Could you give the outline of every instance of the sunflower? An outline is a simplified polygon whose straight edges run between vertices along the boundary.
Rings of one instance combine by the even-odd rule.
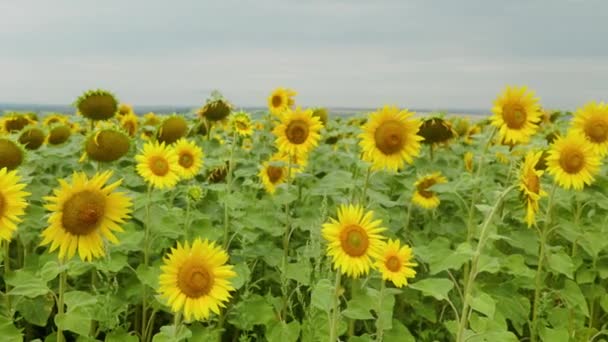
[[[479,125],[475,124],[468,128],[464,136],[463,140],[465,143],[470,145],[473,144],[473,137],[481,132],[481,128]]]
[[[45,116],[43,120],[43,125],[47,126],[48,127],[55,124],[66,124],[69,122],[69,118],[66,116],[62,114],[52,114]]]
[[[287,109],[279,115],[281,121],[272,132],[277,136],[276,144],[280,151],[293,155],[300,155],[307,154],[313,147],[317,146],[320,138],[319,132],[322,127],[321,123],[317,117],[313,117],[311,109],[305,110],[298,108],[293,111],[291,109]]]
[[[231,118],[231,127],[241,136],[251,136],[253,133],[253,126],[249,115],[245,112],[236,112]]]
[[[293,107],[295,103],[293,97],[297,95],[297,93],[291,89],[283,88],[279,87],[274,90],[268,98],[268,105],[269,109],[272,114],[279,115],[288,109]]]
[[[538,202],[540,198],[547,195],[541,188],[540,178],[544,172],[536,169],[536,165],[538,164],[543,153],[542,151],[536,152],[530,151],[526,154],[520,175],[520,182],[519,187],[525,200],[527,205],[526,208],[527,209],[526,220],[528,227],[532,226],[535,222],[535,214],[539,211],[539,206]]]
[[[0,168],[0,241],[10,241],[14,232],[17,228],[17,223],[21,222],[21,218],[19,217],[25,215],[25,209],[28,205],[24,198],[31,194],[23,191],[27,184],[19,183],[20,177],[17,173],[17,171],[10,171],[6,168]]]
[[[566,189],[573,188],[577,190],[582,190],[585,185],[589,185],[594,181],[594,177],[599,171],[600,163],[600,157],[594,151],[593,145],[579,132],[572,132],[565,137],[559,137],[551,146],[547,159],[547,171],[554,177],[556,182],[562,187]]]
[[[202,160],[203,154],[202,149],[193,142],[183,138],[182,138],[176,142],[174,146],[175,153],[177,154],[179,167],[178,170],[179,175],[184,179],[190,179],[197,175],[200,170],[203,163]]]
[[[19,144],[12,140],[8,138],[0,138],[0,169],[5,168],[9,170],[13,170],[20,166],[23,162],[25,158],[25,153],[23,149]]]
[[[26,149],[31,150],[36,150],[41,147],[45,140],[46,136],[45,132],[40,128],[35,126],[26,129],[21,133],[18,139],[19,143],[23,144]]]
[[[175,313],[183,312],[184,319],[188,322],[195,320],[203,320],[209,318],[211,312],[219,314],[220,310],[231,297],[230,291],[235,290],[229,279],[236,276],[232,265],[227,264],[229,256],[221,247],[212,242],[198,238],[190,245],[187,241],[183,246],[178,243],[177,248],[172,248],[171,253],[164,257],[164,265],[160,267],[162,272],[159,278],[159,293],[161,298],[165,299]]]
[[[143,125],[146,126],[156,126],[161,123],[161,119],[153,112],[149,112],[144,115],[143,116],[144,121]]]
[[[186,120],[181,116],[173,115],[166,118],[161,124],[158,129],[157,134],[157,141],[163,142],[167,144],[171,144],[175,142],[186,135],[188,131],[188,124]]]
[[[527,143],[532,135],[537,131],[539,122],[542,115],[538,98],[534,97],[534,93],[525,87],[512,87],[508,86],[503,92],[495,101],[492,110],[493,114],[491,124],[499,128],[500,137],[508,143]]]
[[[357,279],[360,275],[366,275],[373,266],[372,258],[380,258],[381,254],[383,236],[380,233],[387,229],[379,226],[382,224],[381,220],[373,220],[373,211],[364,212],[364,208],[358,205],[341,205],[338,209],[338,219],[330,218],[329,222],[323,224],[322,233],[323,237],[328,241],[327,254],[333,257],[333,261],[334,267],[344,274]]]
[[[381,256],[376,262],[376,266],[381,272],[383,280],[390,280],[395,286],[400,288],[408,284],[408,278],[412,278],[416,275],[416,271],[412,268],[418,265],[412,261],[413,257],[412,249],[408,245],[400,246],[400,241],[389,239],[387,243],[383,243],[383,246]]]
[[[592,102],[585,105],[584,107],[577,110],[572,121],[572,129],[583,134],[591,144],[596,152],[602,157],[608,154],[608,104],[601,102],[600,103]]]
[[[288,170],[284,159],[276,156],[273,156],[270,160],[263,163],[259,173],[259,176],[267,192],[274,195],[277,186],[281,184],[286,182],[287,178]],[[277,165],[280,163],[282,165]]]
[[[58,145],[62,144],[67,141],[70,137],[72,133],[71,128],[66,124],[59,124],[61,125],[56,125],[50,129],[50,131],[47,137],[47,143],[51,145]]]
[[[463,158],[464,160],[465,169],[470,173],[472,173],[474,165],[473,164],[473,153],[469,151],[465,153]]]
[[[107,120],[113,117],[118,110],[118,101],[113,94],[105,90],[98,89],[96,90],[90,90],[86,92],[77,99],[75,103],[79,113],[90,120]]]
[[[132,203],[129,197],[124,193],[113,191],[121,184],[122,179],[109,185],[105,185],[112,175],[112,171],[106,171],[89,179],[84,173],[74,173],[72,177],[72,185],[62,179],[59,188],[54,190],[54,196],[47,196],[45,208],[52,212],[48,220],[49,226],[42,233],[43,240],[40,245],[50,245],[50,253],[59,248],[59,259],[66,260],[72,258],[77,250],[81,260],[85,261],[104,256],[104,238],[113,243],[119,243],[114,233],[124,231],[119,225],[125,222],[131,212]]]
[[[433,185],[438,184],[446,183],[447,179],[439,172],[437,172],[424,176],[418,179],[415,183],[416,190],[412,197],[412,201],[416,204],[423,208],[430,209],[436,208],[440,204],[440,200],[436,193],[430,190]]]
[[[135,137],[136,134],[139,126],[138,119],[137,115],[131,112],[131,113],[125,115],[121,117],[120,122],[120,123],[122,127],[131,137]]]
[[[456,134],[450,122],[438,116],[434,116],[424,120],[421,125],[418,134],[423,137],[422,143],[427,144],[433,145],[438,144],[445,144],[449,142]]]
[[[113,128],[106,128],[91,132],[87,138],[84,147],[86,155],[93,160],[100,162],[112,162],[117,160],[124,156],[129,150],[131,141],[128,135],[121,131]]]
[[[419,120],[410,118],[415,114],[406,110],[400,110],[396,107],[392,106],[384,106],[383,108],[371,114],[369,120],[363,125],[363,132],[359,136],[361,139],[360,143],[363,153],[363,160],[371,162],[374,169],[387,169],[392,171],[396,171],[403,166],[404,160],[408,163],[413,163],[413,157],[418,155],[420,151],[420,141],[425,139],[418,135],[421,124]]]
[[[134,157],[138,163],[136,167],[138,174],[154,187],[162,189],[165,188],[173,188],[179,179],[179,167],[177,154],[173,148],[162,143],[154,142],[149,142],[144,145],[142,153]]]
[[[117,115],[121,117],[127,115],[134,114],[132,106],[130,104],[122,103],[118,106],[118,108]]]

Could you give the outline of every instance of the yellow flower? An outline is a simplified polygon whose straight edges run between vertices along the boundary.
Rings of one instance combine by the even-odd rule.
[[[52,114],[45,116],[43,120],[43,125],[48,127],[54,124],[68,124],[69,120],[70,119],[66,116],[61,114]]]
[[[473,153],[471,152],[466,152],[464,155],[464,161],[465,169],[470,173],[474,172],[473,171]]]
[[[165,188],[171,188],[175,186],[179,179],[179,169],[178,158],[174,149],[162,143],[154,142],[149,142],[144,145],[142,153],[134,157],[138,163],[136,167],[137,173],[141,176],[154,187],[162,189]]]
[[[481,132],[481,128],[479,125],[475,124],[475,125],[470,126],[467,130],[463,139],[463,141],[467,144],[473,144],[473,137]]]
[[[538,98],[534,97],[534,93],[525,87],[512,87],[508,86],[498,98],[494,101],[494,105],[492,109],[493,114],[491,124],[499,128],[499,132],[500,138],[509,144],[527,143],[532,135],[537,131],[539,122],[542,115]]]
[[[130,113],[125,115],[120,118],[120,122],[122,127],[131,137],[135,137],[137,133],[138,127],[139,126],[138,122],[138,118],[134,113]]]
[[[358,205],[341,205],[338,209],[338,219],[330,218],[329,222],[323,224],[322,233],[323,237],[328,241],[327,254],[333,258],[333,263],[334,267],[344,274],[354,278],[358,278],[362,275],[366,275],[373,266],[372,258],[380,258],[381,254],[383,236],[380,233],[387,229],[379,226],[382,224],[381,220],[373,220],[373,211],[364,212],[364,208]]]
[[[7,168],[0,168],[0,241],[10,241],[17,227],[17,223],[22,221],[21,216],[25,215],[25,209],[28,205],[24,198],[31,194],[23,191],[22,191],[27,185],[19,182],[21,178],[17,173],[17,171],[8,171]]]
[[[172,248],[171,253],[164,257],[164,264],[161,268],[162,272],[159,279],[159,295],[166,300],[171,309],[175,313],[183,312],[184,319],[188,322],[195,320],[203,320],[209,318],[211,312],[219,314],[220,310],[231,297],[230,291],[235,290],[229,279],[236,276],[232,265],[228,265],[228,255],[222,248],[215,245],[215,243],[196,238],[191,246],[187,241],[183,246],[178,243],[177,248]]]
[[[106,171],[90,179],[83,173],[73,173],[71,185],[63,179],[59,181],[60,187],[53,192],[54,196],[47,196],[45,208],[52,212],[48,220],[49,225],[42,233],[43,240],[40,245],[50,245],[50,253],[59,248],[59,258],[63,260],[72,258],[77,251],[82,261],[91,260],[105,255],[103,238],[113,243],[119,243],[114,233],[124,231],[119,225],[125,222],[131,211],[131,200],[123,193],[113,191],[121,184],[121,180],[106,186],[106,182],[112,177],[112,171]]]
[[[440,204],[440,200],[436,193],[430,190],[433,185],[438,184],[446,183],[447,179],[439,172],[436,172],[429,175],[426,175],[418,179],[415,183],[416,190],[412,197],[412,202],[423,208],[430,209],[436,208]]]
[[[413,257],[412,249],[408,245],[400,246],[400,241],[389,239],[388,242],[383,244],[381,257],[376,262],[376,266],[381,272],[383,280],[390,280],[395,286],[400,288],[408,284],[408,278],[414,278],[417,272],[412,268],[418,265],[412,261]]]
[[[179,175],[184,179],[192,179],[200,170],[203,163],[202,159],[203,155],[202,149],[193,142],[183,138],[182,138],[176,142],[174,146],[175,153],[177,154],[179,167],[178,170]]]
[[[573,188],[577,190],[582,190],[585,185],[590,185],[594,180],[594,176],[599,172],[600,158],[594,151],[593,145],[579,132],[572,132],[565,137],[558,137],[552,145],[547,158],[547,170],[561,187],[568,189]]]
[[[601,102],[600,103],[592,102],[585,105],[584,107],[577,110],[572,121],[572,129],[584,135],[594,148],[594,151],[603,157],[608,153],[608,104]]]
[[[133,109],[131,105],[130,104],[122,103],[118,106],[117,116],[123,116],[132,114],[134,115]]]
[[[253,126],[251,120],[249,116],[246,112],[236,112],[231,118],[231,127],[241,136],[251,136],[253,133]]]
[[[264,187],[269,194],[274,194],[277,186],[283,183],[287,180],[288,168],[286,163],[284,159],[276,156],[273,156],[270,160],[263,163],[259,175],[260,178]],[[275,165],[280,164],[282,165]]]
[[[268,105],[269,109],[272,114],[278,115],[288,109],[293,107],[295,103],[293,97],[297,95],[295,91],[285,88],[281,88],[279,87],[274,90],[268,98]]]
[[[526,222],[529,227],[535,223],[535,214],[539,211],[539,206],[538,202],[540,198],[547,195],[541,188],[540,178],[545,171],[535,169],[543,153],[542,151],[536,152],[531,151],[526,154],[520,175],[520,182],[519,187],[526,202],[526,208],[527,212],[526,217]]]
[[[377,170],[382,169],[386,169],[394,172],[403,166],[404,162],[412,163],[414,157],[418,155],[420,151],[420,142],[424,138],[418,135],[421,124],[419,120],[410,118],[415,114],[406,110],[400,110],[396,107],[392,106],[386,106],[381,109],[371,114],[369,119],[363,127],[363,132],[358,136],[361,138],[360,145],[362,149],[364,160],[372,163],[373,169]]]
[[[317,117],[313,117],[311,110],[303,110],[298,108],[295,110],[288,109],[279,115],[281,122],[275,128],[273,132],[277,138],[275,142],[280,151],[293,155],[302,155],[306,154],[316,146],[320,138],[319,132],[322,127],[322,125]]]

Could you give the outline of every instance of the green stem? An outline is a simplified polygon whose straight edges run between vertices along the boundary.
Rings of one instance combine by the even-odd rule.
[[[178,313],[174,315],[174,327],[175,325],[174,334],[174,338],[177,340],[179,333],[181,329],[181,314],[179,311]]]
[[[364,185],[360,201],[361,206],[365,207],[366,206],[367,196],[367,191],[369,186],[369,182],[372,170],[372,168],[373,167],[369,166],[366,175]]]
[[[67,279],[67,272],[68,271],[64,270],[60,273],[59,286],[58,301],[57,306],[58,316],[64,315],[64,296]],[[56,342],[66,342],[64,335],[63,337],[63,332],[61,326],[57,326],[57,335]]]
[[[237,134],[236,129],[233,134],[231,148],[229,157],[229,161],[227,175],[226,191],[224,203],[224,249],[227,250],[229,249],[229,208],[228,204],[231,193],[232,188],[234,161],[234,153],[236,145]]]
[[[593,328],[595,319],[594,320],[595,312],[595,304],[596,300],[595,296],[591,296],[590,298],[589,309],[589,319],[588,328],[587,328],[585,341],[591,341],[589,338]],[[592,268],[594,272],[593,286],[595,287],[596,278],[595,275],[597,271],[597,256],[594,256],[592,266]],[[593,289],[593,294],[595,294],[595,289]]]
[[[289,249],[291,230],[291,226],[290,203],[286,203],[285,206],[286,224],[284,233],[283,238],[283,252],[282,263],[281,278],[283,297],[283,307],[281,311],[281,319],[286,320],[286,312],[288,304],[287,283],[286,272],[286,268],[288,263],[289,253]],[[291,153],[288,158],[287,178],[286,183],[286,191],[289,195],[290,190],[292,163],[293,159]]]
[[[336,269],[335,289],[334,294],[332,301],[332,310],[329,322],[329,337],[328,342],[335,342],[337,339],[337,329],[339,317],[339,296],[341,277],[341,271]]]
[[[146,213],[145,220],[144,234],[143,259],[143,264],[146,268],[149,264],[149,255],[150,233],[150,210],[151,200],[152,186],[148,186],[147,197],[145,209]],[[142,310],[141,331],[142,341],[147,341],[147,288],[146,284],[142,283]]]
[[[5,293],[7,308],[8,317],[12,317],[11,306],[11,296],[8,294],[11,289],[10,285],[6,281],[7,275],[11,272],[10,257],[10,240],[8,240],[3,242],[4,256],[4,271],[5,289]]]
[[[409,226],[411,214],[412,206],[412,202],[410,199],[407,209],[407,216],[404,225],[404,234],[405,240],[408,240],[407,235],[409,230]]]
[[[376,341],[381,342],[383,341],[384,325],[382,312],[383,312],[382,308],[385,286],[385,281],[381,279],[381,285],[379,293],[378,307],[377,314],[378,315],[376,325],[377,332],[376,335]]]
[[[184,221],[184,228],[186,239],[189,241],[191,239],[190,224],[191,226],[190,220],[191,204],[191,200],[190,196],[185,196],[187,197],[186,201],[187,201],[186,211]]]

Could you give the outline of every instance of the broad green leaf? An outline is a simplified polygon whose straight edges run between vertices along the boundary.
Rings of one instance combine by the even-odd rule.
[[[305,285],[309,285],[310,281],[310,275],[312,270],[310,263],[307,259],[303,258],[296,262],[288,264],[286,269],[285,276],[290,279],[296,280],[299,283]]]
[[[0,316],[0,335],[4,341],[23,341],[23,336],[21,330],[15,327],[12,320],[2,316]]]
[[[560,250],[556,252],[549,252],[547,255],[547,261],[549,268],[557,273],[566,275],[568,278],[573,279],[574,277],[573,272],[574,274],[575,267],[570,256],[566,254],[563,250]]]
[[[246,298],[242,298],[235,306],[233,312],[234,314],[229,318],[229,322],[239,328],[245,330],[251,330],[256,325],[266,325],[276,319],[276,315],[271,304],[262,296],[255,294]]]
[[[84,312],[79,309],[78,309],[62,314],[57,314],[54,318],[55,324],[65,330],[71,331],[80,335],[88,335],[90,331],[91,319],[91,315]]]
[[[192,333],[192,337],[187,340],[190,342],[201,342],[214,341],[218,341],[220,337],[220,331],[219,329],[201,325],[200,323],[195,323],[188,326]]]
[[[583,314],[587,317],[589,317],[589,312],[586,299],[582,292],[580,288],[574,281],[570,280],[566,280],[564,288],[560,293],[561,293],[571,307],[576,307],[580,309]]]
[[[412,284],[410,284],[410,288],[421,291],[425,295],[434,297],[438,300],[443,300],[447,298],[449,291],[453,288],[453,284],[450,280],[443,278],[427,278]]]
[[[244,263],[239,263],[234,266],[234,272],[236,273],[236,277],[232,279],[232,285],[233,285],[235,289],[240,289],[246,282],[250,280],[250,272],[249,268],[247,264],[243,262]]]
[[[360,320],[373,319],[374,317],[370,310],[374,309],[377,305],[377,298],[372,297],[363,291],[357,291],[353,296],[353,298],[347,302],[347,308],[341,312],[346,317],[351,319]]]
[[[489,295],[485,293],[479,293],[473,297],[472,296],[471,303],[471,307],[475,310],[487,316],[488,318],[493,319],[496,307],[496,303],[493,298]]]
[[[192,332],[190,331],[186,325],[182,324],[177,327],[177,328],[173,325],[164,326],[160,328],[160,332],[153,336],[152,342],[175,342],[184,341],[192,336]]]
[[[282,322],[284,321],[279,321],[269,329],[268,336],[267,334],[268,341],[285,342],[294,342],[299,340],[300,334],[300,325],[298,321],[292,321],[288,323]]]
[[[325,279],[320,279],[314,287],[312,292],[311,299],[311,305],[325,312],[329,312],[331,311],[334,293],[334,287],[329,280]]]
[[[97,302],[97,298],[89,293],[81,291],[71,291],[65,293],[64,298],[65,303],[67,306],[68,312],[79,308],[83,308],[95,305]]]
[[[138,342],[139,340],[135,334],[130,334],[121,328],[114,331],[113,331],[106,335],[105,342]]]
[[[407,327],[405,327],[398,319],[392,319],[392,328],[384,332],[384,342],[414,342],[416,341],[414,337],[410,332]]]
[[[543,327],[540,332],[543,341],[560,342],[568,342],[570,341],[570,337],[568,331],[566,327],[556,329],[552,329],[548,327]]]
[[[54,300],[51,295],[47,295],[43,296],[39,296],[34,298],[24,298],[19,301],[16,306],[16,310],[21,314],[26,321],[32,324],[43,327],[47,325],[47,322],[55,304]]]
[[[8,294],[15,296],[24,296],[29,298],[33,298],[44,295],[45,295],[51,291],[47,286],[45,281],[39,276],[20,269],[20,272],[14,272],[10,274],[5,278],[7,283],[13,287]]]

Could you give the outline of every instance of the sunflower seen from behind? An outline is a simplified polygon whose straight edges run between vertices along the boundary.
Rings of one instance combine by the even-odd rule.
[[[197,175],[201,168],[203,163],[203,150],[193,142],[181,137],[174,145],[174,149],[177,156],[179,168],[178,172],[182,179],[190,179]]]
[[[28,204],[25,198],[31,194],[22,190],[27,186],[23,183],[20,183],[21,179],[16,170],[10,171],[5,167],[0,169],[0,241],[10,241],[17,228],[17,224],[22,221],[21,217],[25,214],[25,209]]]
[[[53,191],[53,195],[44,198],[47,202],[45,208],[52,212],[47,221],[49,225],[42,233],[43,238],[41,245],[50,245],[50,253],[59,248],[59,259],[64,260],[70,259],[78,252],[80,259],[86,261],[105,256],[104,240],[117,244],[118,240],[113,233],[124,231],[120,226],[130,217],[132,201],[125,193],[113,191],[121,185],[122,179],[106,186],[107,181],[112,177],[112,171],[106,171],[89,179],[85,173],[73,173],[71,184],[63,179],[59,180],[60,186]]]
[[[363,126],[363,132],[358,136],[362,139],[359,144],[361,146],[364,160],[372,163],[372,168],[375,170],[385,169],[395,172],[406,163],[413,163],[413,158],[419,155],[420,151],[421,142],[424,138],[418,135],[421,124],[419,120],[412,118],[414,113],[404,110],[400,110],[394,106],[384,106],[383,108],[371,114],[368,121]]]
[[[343,274],[353,278],[358,278],[363,275],[366,275],[373,266],[373,259],[380,258],[382,248],[382,244],[384,237],[380,234],[387,229],[382,226],[382,221],[373,219],[374,211],[366,211],[361,205],[342,205],[338,208],[337,215],[337,219],[331,218],[328,223],[323,224],[322,231],[322,235],[328,243],[327,250],[328,256],[332,257],[334,268]]]
[[[491,124],[499,129],[500,138],[508,144],[514,144],[527,143],[532,135],[536,133],[542,114],[539,102],[532,91],[528,91],[527,87],[515,87],[507,86],[494,102],[492,110],[493,114],[491,120]]]
[[[159,295],[166,300],[174,313],[183,313],[184,319],[188,322],[195,320],[203,320],[209,318],[211,313],[219,314],[220,310],[231,297],[230,291],[235,290],[230,280],[236,276],[232,265],[227,264],[229,255],[220,247],[211,242],[197,238],[193,243],[178,244],[176,248],[172,248],[170,253],[165,256],[159,280]]]
[[[520,180],[519,187],[524,199],[526,203],[526,222],[529,228],[530,227],[535,224],[535,216],[539,209],[539,199],[547,195],[545,191],[541,189],[541,185],[540,178],[545,171],[535,169],[537,164],[538,164],[543,153],[542,151],[537,152],[529,151],[525,157],[520,174]]]
[[[298,108],[294,110],[288,109],[280,114],[280,123],[274,128],[273,132],[277,138],[275,143],[280,151],[292,155],[304,155],[311,151],[318,144],[320,137],[320,131],[322,127],[320,120],[312,115],[312,109],[305,110]]]
[[[400,288],[408,284],[408,278],[413,278],[417,274],[413,267],[418,266],[416,262],[412,261],[413,257],[412,249],[407,245],[401,246],[400,241],[389,239],[388,242],[382,244],[382,249],[380,258],[376,261],[375,266],[381,273],[383,280],[390,280],[396,287]]]
[[[582,134],[590,142],[594,149],[594,151],[603,157],[608,153],[608,104],[601,102],[600,103],[592,102],[585,105],[584,107],[577,110],[572,120],[572,129]]]
[[[440,204],[440,200],[438,196],[435,192],[431,190],[431,187],[437,184],[447,183],[447,179],[439,172],[437,172],[421,177],[414,183],[415,189],[412,199],[413,203],[423,208],[427,209],[431,209],[435,208]]]
[[[569,133],[566,137],[558,137],[551,146],[548,157],[546,158],[547,170],[554,178],[555,182],[560,186],[566,189],[574,188],[576,190],[582,190],[585,185],[590,185],[594,180],[596,175],[599,171],[601,163],[599,155],[595,151],[593,145],[579,132],[574,131]]]
[[[294,97],[298,94],[293,90],[286,88],[282,88],[280,87],[273,90],[267,101],[270,112],[275,115],[279,115],[280,114],[288,109],[292,108],[295,104]]]
[[[173,148],[162,143],[154,142],[149,142],[144,145],[143,150],[140,154],[135,157],[137,164],[136,169],[138,174],[143,177],[146,182],[152,187],[162,189],[174,187],[179,180],[179,167],[177,154]]]

